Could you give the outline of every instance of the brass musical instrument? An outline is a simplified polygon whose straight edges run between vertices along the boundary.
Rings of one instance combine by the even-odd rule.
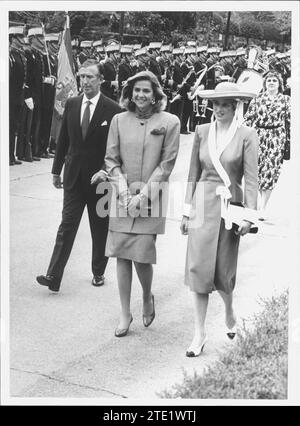
[[[214,64],[211,67],[207,68],[207,65],[197,73],[197,74],[201,73],[198,78],[193,88],[189,93],[188,91],[188,98],[191,100],[193,100],[198,94],[200,84],[205,74],[215,67],[219,67],[220,66],[218,62]]]
[[[179,93],[181,89],[186,83],[194,71],[194,66],[187,67],[190,69],[190,70],[180,85],[180,89],[176,92],[172,100],[170,100],[170,103],[172,103],[176,100],[181,98],[181,97],[180,93]]]

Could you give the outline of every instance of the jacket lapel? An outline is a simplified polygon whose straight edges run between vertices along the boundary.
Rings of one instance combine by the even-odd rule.
[[[101,94],[97,104],[91,121],[89,125],[86,137],[86,141],[88,138],[92,133],[96,127],[96,126],[100,124],[101,118],[105,119],[104,118],[104,104],[103,95]]]
[[[74,113],[76,129],[76,135],[79,135],[80,141],[81,142],[82,142],[82,138],[81,121],[81,108],[83,97],[83,95],[82,95],[80,96],[79,96],[74,109]]]

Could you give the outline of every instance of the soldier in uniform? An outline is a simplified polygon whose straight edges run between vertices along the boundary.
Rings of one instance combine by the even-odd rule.
[[[243,70],[244,70],[247,68],[246,49],[242,48],[238,48],[236,52],[236,56],[234,64],[233,63],[234,71],[232,77],[232,81],[235,82],[237,82]]]
[[[224,76],[228,77],[227,81],[233,76],[234,70],[234,65],[236,57],[236,51],[232,50],[230,51],[226,51],[220,52],[219,59],[219,63],[222,68],[223,68],[224,72],[223,76]],[[224,81],[224,78],[221,80]]]
[[[45,99],[46,104],[49,106],[49,113],[48,120],[44,125],[48,127],[44,131],[47,132],[50,125],[49,140],[49,144],[48,155],[53,156],[55,152],[56,146],[56,141],[58,137],[58,133],[60,128],[60,120],[57,116],[54,107],[56,87],[54,85],[48,88],[48,92],[49,100]],[[58,61],[59,42],[60,34],[51,33],[46,34],[45,38],[47,45],[48,50],[51,73],[57,81]],[[47,139],[47,135],[45,138]]]
[[[137,62],[136,69],[134,69],[134,74],[139,73],[137,72],[148,70],[148,66],[149,56],[148,56],[146,47],[144,47],[136,50],[134,55]]]
[[[163,43],[159,42],[151,42],[148,47],[148,55],[149,57],[148,70],[152,72],[158,79],[160,83],[161,85],[162,83],[162,75],[160,66],[157,59],[159,54],[159,51]]]
[[[119,84],[118,79],[118,70],[120,55],[120,44],[114,43],[108,45],[105,49],[107,56],[107,58],[103,64],[104,78],[103,82],[101,85],[101,92],[106,96],[116,101],[117,100],[118,88]]]
[[[29,74],[27,70],[28,56],[30,53],[30,45],[27,37],[24,37],[23,42],[23,51],[25,56],[26,70],[26,79],[25,90],[26,96],[30,96],[30,98],[24,102],[22,108],[20,124],[18,129],[16,149],[16,153],[19,160],[27,162],[31,162],[35,160],[39,161],[41,159],[33,157],[32,153],[31,136],[31,132],[33,112],[34,107],[33,100],[31,96],[31,91]]]
[[[194,61],[192,55],[195,59],[196,51],[196,47],[185,47],[185,56],[183,61],[181,64],[181,68],[184,84],[181,91],[181,95],[184,103],[181,124],[181,134],[191,134],[188,130],[188,121],[191,125],[191,118],[193,110],[193,102],[189,99],[188,94],[191,90],[192,86],[194,85],[196,80],[196,76],[193,63]]]
[[[100,63],[104,63],[105,59],[105,50],[103,45],[102,44],[102,40],[98,40],[93,42],[93,47],[95,59]]]
[[[160,55],[159,64],[161,68],[162,76],[162,84],[163,90],[167,97],[168,101],[166,110],[170,113],[170,101],[172,98],[172,90],[174,85],[173,74],[174,68],[173,70],[172,47],[169,45],[162,45],[160,51]]]
[[[23,163],[15,158],[16,138],[19,129],[24,103],[33,107],[32,99],[29,92],[29,88],[27,84],[27,63],[23,48],[23,34],[24,26],[18,26],[9,28],[9,39],[10,43],[9,58],[9,165],[19,165]]]
[[[184,58],[184,48],[174,48],[172,54],[174,59],[173,66],[173,77],[172,98],[170,101],[170,113],[177,115],[181,123],[182,121],[183,108],[184,104],[182,95],[184,95],[184,91],[182,81],[183,83],[183,75],[181,67],[181,63],[183,62]]]
[[[120,53],[121,56],[118,71],[118,76],[119,96],[120,96],[122,89],[128,78],[129,78],[134,75],[134,71],[130,64],[132,57],[132,47],[128,46],[121,46]]]
[[[46,73],[50,71],[45,69],[46,61],[45,42],[42,28],[40,27],[28,29],[28,38],[31,46],[30,55],[28,55],[28,71],[30,79],[30,83],[32,88],[32,94],[34,105],[32,124],[32,151],[35,158],[46,158],[49,156],[44,151],[45,146],[49,143],[43,139],[44,135],[45,135],[43,127],[45,118],[44,85],[44,80]]]
[[[80,43],[79,47],[79,51],[78,56],[79,66],[83,63],[88,59],[93,58],[93,56],[91,50],[93,42],[89,40],[82,40]]]

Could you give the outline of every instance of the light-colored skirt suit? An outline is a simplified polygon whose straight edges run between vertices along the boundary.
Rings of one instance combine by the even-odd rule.
[[[165,230],[166,206],[162,207],[162,197],[152,190],[152,185],[167,183],[171,172],[174,166],[179,148],[180,122],[176,116],[165,112],[154,113],[150,118],[142,120],[138,118],[134,112],[127,111],[114,116],[109,131],[105,161],[106,167],[113,190],[112,197],[112,203],[114,203],[114,210],[110,209],[109,229],[106,246],[106,256],[127,259],[142,263],[156,263],[156,249],[155,244],[157,234],[163,234]],[[131,217],[128,213],[117,201],[118,195],[126,190],[133,195],[141,191],[150,199],[151,211],[160,211],[152,217],[148,210],[142,208],[139,216]]]
[[[193,291],[201,293],[209,293],[215,290],[221,290],[228,294],[234,289],[236,279],[239,239],[233,229],[227,230],[224,225],[224,221],[221,217],[221,209],[220,196],[216,194],[216,188],[224,183],[223,182],[214,166],[209,153],[208,144],[208,133],[210,124],[204,124],[196,128],[190,166],[185,204],[192,206],[190,213],[185,272],[185,283]],[[234,137],[219,158],[231,181],[230,191],[232,195],[230,201],[239,202],[244,202],[245,207],[256,209],[258,182],[258,139],[255,130],[242,125],[236,132]],[[242,189],[242,180],[243,176],[245,183],[244,195]]]

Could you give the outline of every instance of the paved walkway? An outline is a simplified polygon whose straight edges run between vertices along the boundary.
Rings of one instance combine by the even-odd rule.
[[[134,274],[132,298],[132,310],[134,321],[127,337],[120,339],[114,338],[114,329],[118,322],[119,302],[115,272],[115,260],[110,260],[106,274],[107,280],[105,286],[98,288],[91,286],[90,260],[91,254],[91,243],[87,218],[85,214],[65,273],[62,288],[58,294],[52,293],[35,283],[35,276],[46,272],[60,218],[62,206],[62,192],[52,187],[50,174],[52,159],[10,167],[10,358],[11,376],[10,391],[12,397],[77,398],[99,398],[97,402],[109,404],[108,399],[128,398],[146,403],[157,397],[157,393],[182,380],[184,370],[190,374],[195,370],[199,372],[218,359],[219,351],[235,343],[226,338],[223,328],[224,317],[222,302],[217,294],[211,295],[207,321],[209,341],[202,356],[195,359],[185,358],[185,351],[192,337],[192,303],[189,291],[183,284],[186,239],[179,231],[181,207],[176,201],[167,221],[166,235],[158,237],[157,248],[159,261],[154,270],[153,291],[155,295],[157,317],[149,329],[145,329],[142,324],[141,288]],[[287,163],[269,205],[270,220],[261,226],[259,234],[246,236],[241,241],[237,285],[235,293],[235,304],[238,315],[247,320],[262,307],[259,302],[260,297],[268,297],[281,291],[294,283],[295,277],[290,249],[294,234],[291,230],[294,217],[292,201],[288,189],[291,178],[295,178],[292,165]],[[172,178],[173,182],[186,181],[193,134],[181,138],[180,152]]]

